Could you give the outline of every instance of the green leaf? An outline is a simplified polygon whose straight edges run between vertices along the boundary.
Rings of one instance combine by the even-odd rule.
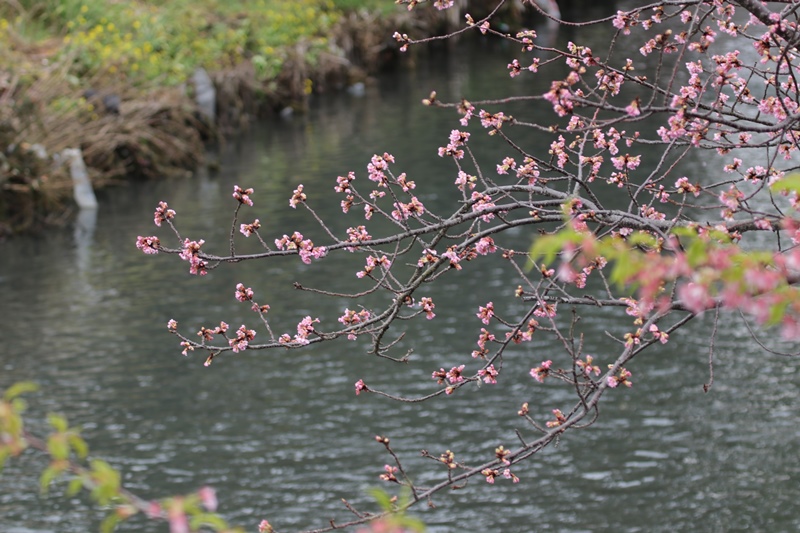
[[[75,433],[70,433],[67,438],[70,445],[78,457],[82,459],[86,458],[88,454],[88,446],[84,440],[80,436]]]
[[[190,522],[190,526],[192,530],[198,529],[202,526],[208,526],[218,531],[223,531],[227,529],[227,523],[219,515],[211,513],[200,513],[191,517]]]
[[[12,409],[10,414],[4,421],[3,432],[14,438],[22,438],[23,420],[19,415],[19,411],[14,404],[22,400],[16,399],[12,401]]]
[[[687,237],[691,238],[697,236],[697,229],[694,227],[677,227],[672,229],[672,234],[673,234],[679,237]]]
[[[6,401],[10,401],[20,395],[26,393],[30,392],[34,392],[38,390],[38,385],[33,382],[25,381],[27,382],[19,382],[13,385],[5,391],[4,398]]]
[[[96,501],[102,505],[108,504],[111,500],[119,495],[120,479],[120,474],[103,460],[94,460],[90,463],[93,478],[97,485],[92,491],[91,495]]]
[[[630,280],[635,273],[639,272],[635,262],[630,260],[621,259],[614,262],[609,278],[611,282],[619,287],[624,287],[630,284]]]
[[[10,402],[12,409],[15,413],[23,413],[27,407],[27,403],[24,399],[20,398],[15,398]]]
[[[648,233],[639,231],[632,234],[627,238],[628,243],[632,246],[640,245],[644,247],[652,248],[657,245],[657,239],[652,235]]]
[[[770,307],[768,320],[767,320],[766,324],[770,326],[775,325],[781,322],[786,313],[786,310],[789,304],[788,300],[783,300],[778,303]]]
[[[397,518],[397,524],[407,529],[410,529],[417,532],[424,532],[426,529],[424,522],[417,518],[406,515],[403,515]]]
[[[43,472],[40,478],[40,490],[42,494],[46,494],[48,492],[49,486],[52,482],[58,478],[63,471],[64,467],[60,465],[50,464]]]
[[[1,473],[3,469],[7,460],[10,455],[10,450],[6,447],[0,447],[0,471]]]
[[[381,508],[387,511],[391,511],[393,507],[392,504],[391,497],[385,490],[378,488],[375,487],[368,489],[368,493],[373,497]]]
[[[529,251],[529,260],[525,267],[529,271],[533,268],[533,261],[540,259],[546,264],[550,264],[561,251],[567,243],[579,243],[585,237],[570,229],[565,229],[555,234],[538,236],[534,239]]]
[[[59,432],[66,432],[68,429],[68,425],[67,421],[63,416],[53,413],[48,413],[48,421],[55,430]]]
[[[773,183],[769,188],[774,192],[796,192],[800,191],[800,173],[791,173],[786,175],[781,179]]]
[[[107,516],[103,521],[100,528],[101,533],[112,533],[116,527],[119,522],[121,521],[121,517],[116,513],[112,513]]]
[[[69,446],[65,437],[63,434],[54,434],[49,437],[47,441],[47,447],[49,452],[53,459],[64,460],[69,457]]]
[[[686,253],[687,262],[688,262],[690,266],[696,266],[706,260],[708,256],[707,252],[709,244],[699,239],[694,239],[689,246]]]
[[[82,489],[84,485],[83,477],[78,476],[71,479],[66,490],[66,495],[70,497],[77,495]]]

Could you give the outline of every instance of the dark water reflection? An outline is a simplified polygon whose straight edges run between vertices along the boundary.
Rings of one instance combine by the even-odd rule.
[[[377,387],[410,395],[431,392],[430,370],[468,361],[477,325],[471,310],[516,286],[498,261],[448,277],[435,295],[438,320],[411,326],[417,349],[411,365],[400,367],[365,356],[362,344],[342,342],[290,353],[248,353],[223,359],[207,370],[198,357],[185,359],[164,326],[170,317],[191,329],[223,319],[233,325],[250,320],[250,313],[233,299],[233,287],[241,280],[272,306],[276,331],[288,331],[308,312],[333,322],[347,302],[314,298],[290,289],[294,279],[316,287],[336,280],[338,290],[356,289],[360,256],[335,256],[308,268],[295,259],[219,269],[202,279],[188,276],[185,263],[161,257],[146,258],[133,247],[136,235],[153,233],[151,213],[158,200],[166,199],[176,209],[182,233],[223,251],[233,205],[230,195],[233,183],[256,188],[256,208],[243,215],[246,220],[258,215],[270,237],[297,230],[315,237],[321,234],[306,214],[287,205],[292,188],[303,182],[312,202],[331,214],[339,208],[331,191],[336,175],[364,169],[371,154],[391,150],[402,169],[418,182],[426,205],[449,203],[454,169],[434,153],[457,123],[453,114],[424,108],[417,103],[434,88],[442,95],[505,94],[530,91],[529,81],[504,86],[494,81],[516,51],[480,47],[470,53],[502,58],[477,69],[474,55],[449,54],[401,75],[387,76],[362,99],[335,96],[315,105],[308,117],[261,125],[219,151],[221,170],[216,174],[201,173],[190,180],[140,184],[104,193],[96,227],[88,244],[76,245],[73,231],[52,231],[42,237],[10,241],[0,247],[0,309],[4,324],[0,386],[35,379],[44,390],[30,398],[33,416],[57,409],[82,427],[94,453],[122,470],[128,487],[148,498],[190,491],[206,483],[218,488],[223,514],[253,531],[261,518],[268,518],[283,531],[322,526],[330,518],[347,519],[339,498],[367,505],[366,487],[376,484],[386,458],[372,436],[389,434],[419,483],[433,482],[439,473],[416,456],[421,448],[438,454],[449,448],[471,463],[487,460],[499,444],[513,445],[519,404],[527,400],[538,417],[568,401],[568,392],[553,386],[535,386],[526,372],[543,359],[558,356],[557,347],[544,338],[508,355],[501,387],[484,387],[425,405],[400,405],[369,396],[354,397],[352,384],[360,378]],[[634,366],[635,388],[611,393],[594,428],[570,436],[519,470],[520,485],[472,483],[464,489],[436,497],[437,508],[416,510],[433,531],[792,531],[800,528],[797,408],[799,362],[762,353],[735,317],[725,317],[718,345],[714,388],[705,395],[708,318],[688,326],[688,335],[642,357]],[[81,498],[65,499],[56,488],[50,496],[39,497],[35,475],[43,468],[40,458],[27,455],[9,465],[0,477],[0,530],[20,533],[97,531],[100,515]],[[624,323],[609,315],[588,315],[582,324],[596,354],[613,346],[601,332]],[[500,161],[507,151],[497,142],[482,146],[487,162]],[[134,521],[120,531],[162,531],[166,526]],[[530,236],[521,232],[508,238],[527,243]],[[546,142],[533,136],[527,145]]]

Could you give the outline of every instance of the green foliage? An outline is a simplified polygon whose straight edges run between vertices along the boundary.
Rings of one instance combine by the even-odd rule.
[[[80,476],[76,476],[69,481],[65,494],[70,497],[77,495],[84,487],[84,479]]]
[[[29,381],[13,385],[4,392],[0,404],[0,468],[9,457],[16,457],[26,448],[36,449],[49,457],[50,462],[40,475],[39,482],[41,493],[47,493],[51,484],[66,474],[71,473],[66,490],[67,496],[74,496],[84,489],[89,490],[93,500],[102,507],[110,507],[111,511],[101,524],[101,531],[111,533],[120,522],[142,511],[152,514],[153,509],[169,508],[171,513],[179,513],[186,516],[191,532],[210,531],[242,533],[240,529],[230,528],[223,518],[213,512],[216,505],[216,499],[211,489],[207,488],[184,497],[174,497],[158,502],[147,502],[133,496],[122,488],[120,472],[103,460],[93,458],[87,466],[81,461],[88,456],[88,446],[79,434],[79,430],[70,426],[64,416],[52,413],[48,415],[48,421],[53,431],[44,439],[29,435],[25,432],[21,413],[25,406],[19,395],[37,390],[37,386]],[[166,515],[156,512],[155,517],[165,519]],[[213,505],[208,502],[213,499]]]
[[[57,414],[51,413],[48,416],[48,421],[55,430],[59,432],[66,432],[68,429],[68,424],[66,420],[63,416]]]
[[[28,446],[24,434],[24,424],[21,414],[25,411],[26,405],[20,395],[37,390],[37,386],[29,382],[20,382],[7,389],[0,404],[0,471],[8,458],[17,456]]]
[[[563,249],[569,244],[578,244],[585,238],[580,234],[569,228],[560,231],[552,234],[544,235],[535,238],[529,250],[529,257],[531,260],[540,259],[546,264],[550,264]],[[526,266],[528,270],[532,269],[534,265],[530,260]]]
[[[638,297],[653,304],[671,291],[693,284],[701,289],[706,301],[690,303],[687,309],[697,314],[715,304],[751,313],[760,303],[766,307],[755,317],[763,326],[790,325],[800,311],[800,290],[790,278],[786,261],[797,261],[781,253],[763,250],[748,250],[739,246],[740,235],[724,228],[695,225],[674,228],[667,237],[644,231],[633,231],[624,237],[617,233],[599,237],[589,232],[577,232],[569,222],[569,211],[564,210],[568,222],[562,230],[536,237],[529,250],[527,270],[538,267],[544,270],[556,260],[567,264],[566,272],[578,270],[601,258],[608,262],[607,280],[620,290],[638,293]],[[773,191],[796,194],[800,192],[800,173],[790,175],[771,186]]]
[[[122,519],[119,515],[115,513],[111,513],[105,518],[101,524],[100,529],[101,533],[112,533],[116,527],[121,521]]]
[[[227,526],[226,522],[216,514],[199,511],[190,518],[190,527],[193,529],[198,529],[204,526],[207,526],[217,530],[224,530]]]
[[[388,14],[393,12],[398,8],[392,0],[332,0],[332,3],[335,9],[347,12],[366,10],[370,12],[376,12],[380,14]]]
[[[9,402],[15,399],[22,394],[38,391],[38,385],[32,382],[20,382],[13,385],[6,390],[3,397],[5,401]]]
[[[106,462],[99,459],[95,459],[90,462],[90,468],[91,476],[94,486],[91,492],[91,497],[101,505],[108,505],[117,497],[120,487],[120,474]]]
[[[800,173],[790,173],[785,176],[771,185],[770,188],[773,192],[786,193],[792,192],[795,193],[800,193]]]
[[[254,58],[259,79],[274,78],[280,71],[290,48],[302,42],[307,61],[313,61],[321,51],[329,49],[329,40],[333,26],[347,10],[383,8],[384,12],[396,9],[392,2],[381,0],[362,1],[304,0],[283,1],[271,0],[217,2],[213,0],[174,0],[167,2],[107,2],[99,0],[41,0],[26,2],[26,14],[2,19],[30,39],[36,40],[55,34],[62,38],[64,45],[57,55],[73,60],[72,72],[77,78],[98,75],[124,79],[133,84],[155,82],[161,85],[174,85],[185,82],[197,66],[217,70],[237,65],[247,59]],[[6,13],[0,4],[0,16]]]
[[[394,497],[382,489],[373,487],[368,490],[369,494],[374,498],[383,511],[392,513],[385,518],[381,520],[381,524],[385,527],[384,531],[415,532],[423,532],[427,529],[422,521],[414,517],[409,516],[403,511],[411,504],[411,494],[409,489],[405,486],[399,497]]]
[[[49,485],[60,477],[64,472],[68,465],[65,461],[54,461],[45,469],[40,477],[40,490],[42,494],[46,494],[49,489]]]

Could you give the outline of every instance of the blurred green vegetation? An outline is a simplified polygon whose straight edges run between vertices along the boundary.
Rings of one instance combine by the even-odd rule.
[[[79,78],[98,75],[124,79],[129,85],[150,84],[165,86],[180,84],[198,67],[220,70],[237,65],[246,59],[251,60],[260,79],[270,79],[278,75],[287,56],[286,48],[303,42],[309,59],[329,46],[329,39],[337,22],[348,12],[364,9],[386,13],[398,9],[391,0],[161,0],[118,2],[99,0],[22,0],[0,3],[0,44],[7,50],[37,49],[49,60],[68,58],[70,63],[69,75]],[[12,57],[4,55],[0,60],[0,67]]]

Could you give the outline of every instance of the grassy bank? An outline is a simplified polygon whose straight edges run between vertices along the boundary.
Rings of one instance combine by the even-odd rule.
[[[66,148],[81,148],[94,186],[132,177],[153,178],[187,173],[200,165],[205,141],[240,128],[249,118],[291,107],[302,110],[310,94],[337,90],[359,81],[397,56],[397,46],[391,36],[396,29],[424,33],[444,23],[444,16],[428,6],[410,12],[390,0],[8,0],[0,3],[0,134],[0,236],[67,219],[71,205],[71,182],[64,168],[54,167],[51,156]],[[212,125],[198,113],[190,78],[199,67],[210,73],[216,92],[217,119]],[[495,0],[473,0],[469,8],[492,4]]]
[[[0,3],[0,119],[0,236],[64,218],[64,209],[70,207],[71,184],[65,170],[53,167],[50,155],[70,146],[82,148],[93,182],[99,186],[126,176],[158,177],[191,171],[201,161],[203,141],[238,126],[250,116],[291,106],[302,108],[307,95],[356,82],[378,64],[392,25],[402,24],[403,11],[386,0],[258,0],[190,0],[108,2],[101,0],[24,0]],[[208,70],[217,89],[218,120],[213,126],[198,116],[189,79],[198,67]]]

